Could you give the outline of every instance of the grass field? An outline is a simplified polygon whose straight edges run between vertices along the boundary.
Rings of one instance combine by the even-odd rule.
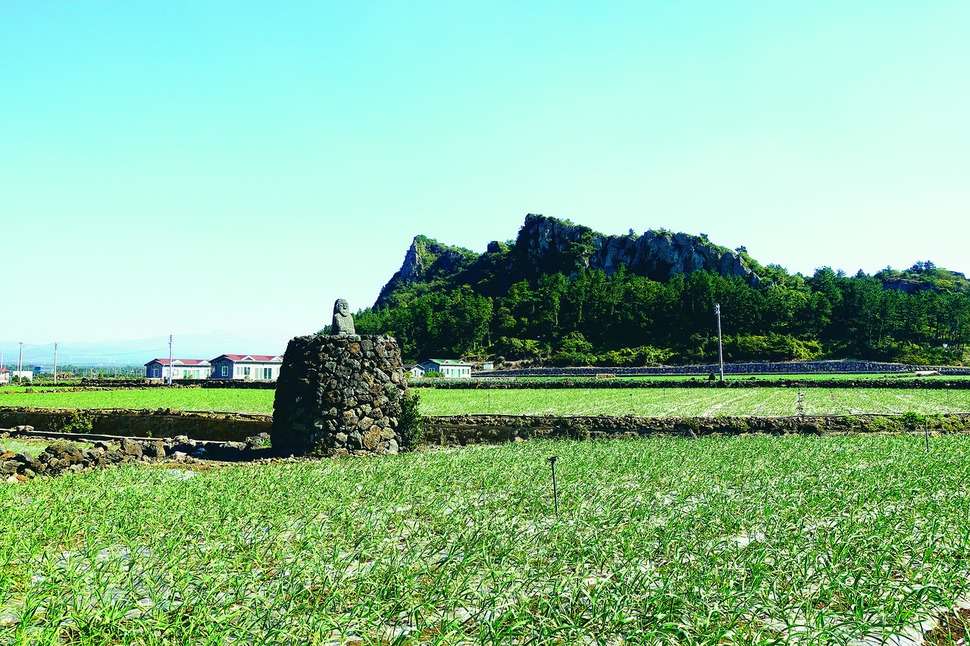
[[[204,388],[153,388],[136,390],[49,391],[29,393],[19,392],[10,393],[0,392],[0,406],[30,406],[54,408],[124,409],[147,409],[170,408],[177,410],[259,413],[272,414],[274,390]]]
[[[484,414],[622,415],[657,416],[784,416],[798,414],[798,396],[802,393],[804,414],[847,414],[916,412],[922,414],[970,411],[970,390],[938,391],[854,388],[850,389],[811,388],[801,391],[789,388],[718,389],[664,389],[431,390],[420,390],[422,412],[429,415]]]
[[[586,389],[485,390],[414,389],[421,396],[421,412],[426,415],[479,414],[623,415],[658,416],[783,416],[796,414],[799,392],[803,393],[803,412],[807,414],[919,413],[928,414],[970,411],[970,390],[843,389],[807,388],[802,391],[790,388],[714,389]],[[110,408],[147,409],[170,408],[180,410],[238,412],[272,414],[274,391],[237,389],[158,389],[149,390],[13,393],[0,394],[0,406],[32,406],[54,408]]]
[[[917,626],[967,596],[970,586],[970,436],[938,436],[927,453],[921,439],[906,436],[796,437],[741,436],[688,440],[668,438],[587,443],[537,441],[486,448],[411,454],[387,458],[241,466],[198,472],[136,465],[0,488],[0,644],[593,644],[904,644],[925,629]],[[557,456],[559,517],[555,512],[547,458]]]

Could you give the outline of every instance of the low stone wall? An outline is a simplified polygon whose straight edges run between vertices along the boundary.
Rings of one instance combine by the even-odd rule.
[[[183,412],[169,409],[149,410],[98,410],[76,409],[47,409],[28,407],[0,407],[0,428],[11,428],[19,426],[31,426],[39,430],[160,438],[184,435],[197,440],[218,441],[243,441],[248,437],[271,430],[272,416],[253,414],[206,413]]]
[[[970,375],[970,367],[938,366],[925,366],[869,361],[847,360],[827,360],[829,361],[725,363],[724,368],[725,375],[794,374],[819,374],[834,373],[841,374],[902,373],[931,370],[947,375]],[[605,374],[620,376],[655,375],[692,375],[707,376],[712,373],[719,374],[720,364],[702,364],[700,365],[623,367],[575,367],[480,371],[473,373],[473,377],[567,377],[594,377]]]
[[[922,431],[922,422],[908,415],[666,418],[627,416],[598,416],[576,417],[540,416],[463,415],[424,417],[424,445],[454,447],[544,438],[585,439],[646,436],[656,434],[689,435],[759,433],[778,434],[794,433],[807,434]],[[249,437],[271,430],[272,418],[267,415],[239,415],[166,411],[79,410],[19,408],[0,408],[0,429],[28,425],[41,430],[159,438],[171,438],[184,435],[196,440],[243,442]],[[970,432],[970,413],[926,417],[929,431],[947,433]]]
[[[539,438],[584,439],[626,438],[661,434],[694,435],[759,433],[776,434],[804,434],[899,432],[923,430],[923,421],[904,415],[814,416],[770,417],[714,417],[668,418],[625,416],[621,417],[601,416],[578,417],[467,415],[425,418],[425,441],[426,445],[453,446],[498,443]],[[970,413],[927,417],[925,422],[929,431],[947,433],[970,432]]]
[[[63,435],[50,444],[38,455],[31,451],[14,452],[2,448],[8,432],[0,432],[0,480],[9,483],[24,482],[36,476],[54,476],[67,472],[82,472],[113,465],[135,462],[148,462],[157,463],[163,461],[184,464],[194,464],[206,461],[234,462],[279,459],[265,447],[270,438],[265,434],[248,438],[246,443],[232,442],[202,442],[181,438],[167,440],[151,439],[142,440],[104,436],[94,442],[93,447],[83,449]],[[20,429],[11,429],[14,437],[22,436]],[[93,436],[84,436],[90,442]],[[27,437],[31,436],[33,432],[26,432]]]

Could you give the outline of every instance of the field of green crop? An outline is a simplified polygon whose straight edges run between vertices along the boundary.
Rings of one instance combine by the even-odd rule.
[[[970,412],[970,391],[962,390],[947,391],[943,390],[873,389],[859,389],[804,389],[803,394],[803,405],[806,414],[842,414],[914,412],[922,414],[934,414],[942,412]]]
[[[802,411],[807,414],[919,413],[928,414],[970,411],[970,390],[838,389],[814,388],[688,389],[681,388],[659,389],[587,389],[482,390],[414,389],[421,396],[421,412],[426,415],[478,414],[623,415],[658,416],[782,416],[798,414],[798,393],[803,392]],[[54,408],[111,408],[144,409],[172,408],[178,410],[239,412],[272,414],[274,391],[234,389],[159,389],[141,390],[17,393],[0,393],[0,406],[30,406]]]
[[[587,443],[542,441],[383,458],[237,466],[201,472],[136,465],[0,487],[0,644],[612,644],[910,644],[931,627],[925,623],[970,593],[970,436],[938,436],[927,453],[922,437],[901,436],[660,438]],[[558,518],[550,480],[550,456],[557,456]]]
[[[799,392],[803,398],[803,412],[807,414],[844,414],[916,412],[922,414],[970,411],[970,390],[938,391],[881,389],[842,389],[808,388],[801,391],[789,388],[715,389],[579,389],[497,390],[419,390],[422,413],[429,415],[485,414],[615,415],[664,416],[784,416],[797,414]]]
[[[237,389],[170,388],[153,388],[136,390],[66,391],[48,391],[28,393],[20,392],[0,392],[0,406],[28,406],[54,408],[123,409],[147,409],[170,408],[175,410],[262,413],[272,414],[275,390]]]

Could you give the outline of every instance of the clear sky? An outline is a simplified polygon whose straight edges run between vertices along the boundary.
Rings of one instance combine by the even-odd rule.
[[[970,1],[950,1],[526,1],[168,1],[164,2],[0,0],[0,225],[5,263],[0,341],[38,344],[143,338],[216,331],[280,343],[328,324],[335,298],[346,297],[354,310],[372,305],[417,233],[482,252],[490,240],[514,239],[528,212],[564,218],[611,235],[662,228],[699,234],[731,249],[743,244],[758,261],[809,274],[822,265],[853,272],[906,267],[921,259],[970,274],[966,251],[970,226]]]

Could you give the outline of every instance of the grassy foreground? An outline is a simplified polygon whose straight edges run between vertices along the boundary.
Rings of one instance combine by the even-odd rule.
[[[421,396],[421,412],[425,415],[491,414],[544,414],[570,416],[581,415],[700,416],[795,415],[799,413],[798,400],[802,392],[802,412],[809,414],[919,413],[934,414],[970,411],[970,390],[920,390],[865,388],[807,388],[802,391],[792,388],[725,389],[629,389],[441,390],[415,389]],[[141,390],[15,393],[0,393],[0,406],[29,406],[53,408],[151,409],[168,408],[179,410],[236,412],[272,414],[274,390],[157,388]]]
[[[670,438],[587,443],[540,442],[383,458],[241,466],[204,472],[132,466],[0,488],[0,644],[46,643],[99,644],[651,644],[908,643],[895,638],[921,633],[918,625],[952,604],[970,589],[970,437],[939,436],[927,454],[921,436],[795,437],[742,436],[685,440]],[[556,517],[547,458],[558,455],[559,512]]]

